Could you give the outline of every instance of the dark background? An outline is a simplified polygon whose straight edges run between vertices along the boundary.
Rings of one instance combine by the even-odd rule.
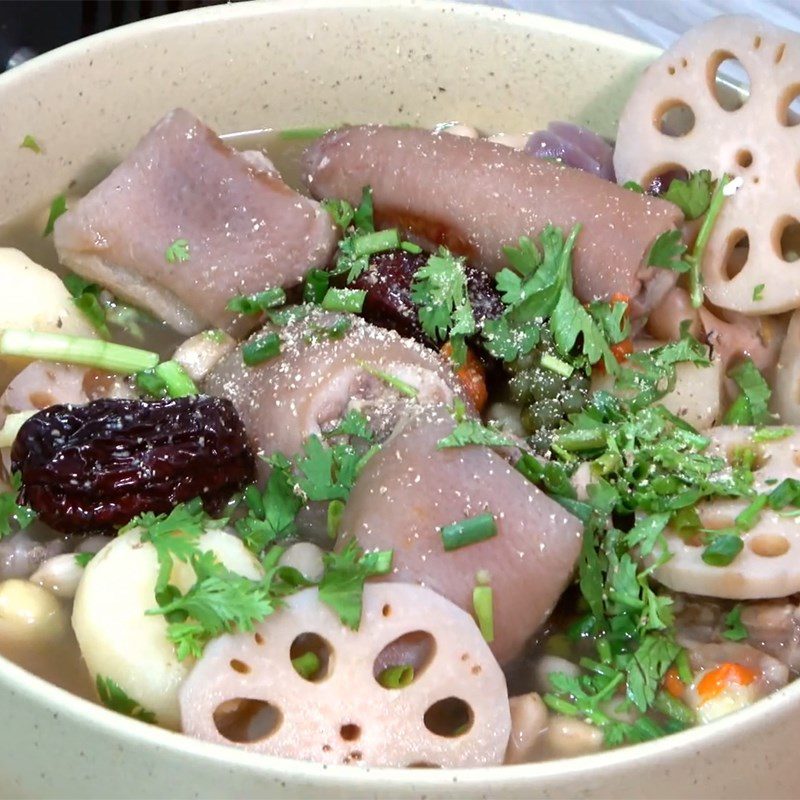
[[[35,53],[41,53],[87,35],[138,20],[201,6],[220,4],[222,0],[6,0],[0,2],[0,73],[7,67],[10,58],[22,48],[29,48]]]

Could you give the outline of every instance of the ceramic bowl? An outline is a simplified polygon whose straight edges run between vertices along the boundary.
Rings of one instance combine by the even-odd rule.
[[[81,190],[106,173],[165,111],[181,104],[222,132],[352,122],[404,122],[425,125],[457,119],[491,131],[528,131],[555,119],[573,120],[609,135],[638,73],[658,52],[644,44],[573,24],[470,5],[444,5],[430,2],[298,1],[219,6],[155,19],[88,38],[41,57],[0,77],[0,223],[44,204],[70,187]],[[0,659],[0,796],[105,798],[262,797],[524,798],[543,797],[797,797],[800,766],[795,750],[800,738],[800,682],[724,720],[659,741],[593,756],[521,766],[473,770],[386,770],[318,765],[263,757],[197,741],[127,719],[71,695]],[[23,157],[18,144],[30,133],[46,147],[41,157]]]

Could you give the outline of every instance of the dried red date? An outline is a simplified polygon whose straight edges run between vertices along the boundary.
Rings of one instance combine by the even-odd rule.
[[[402,335],[416,340],[431,347],[437,346],[423,331],[419,322],[417,308],[411,300],[411,286],[415,273],[428,262],[429,253],[412,254],[402,250],[394,250],[375,255],[371,258],[369,268],[352,284],[353,288],[367,290],[362,313],[368,321],[381,327],[395,330]],[[499,316],[504,308],[491,276],[486,272],[467,266],[466,271],[468,290],[475,317],[478,322]]]
[[[54,405],[32,416],[21,428],[12,447],[12,470],[19,471],[22,480],[21,499],[36,511],[41,519],[57,530],[67,532],[101,531],[115,529],[146,510],[163,514],[179,503],[199,496],[210,513],[218,513],[233,493],[254,477],[254,457],[248,445],[243,425],[229,399],[201,396],[153,401],[103,398],[80,406]]]

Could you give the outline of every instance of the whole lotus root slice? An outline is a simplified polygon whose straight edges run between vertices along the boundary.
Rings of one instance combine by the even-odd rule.
[[[181,688],[180,700],[183,731],[191,736],[271,755],[326,763],[400,767],[411,766],[470,767],[502,764],[511,729],[509,703],[504,675],[471,617],[452,603],[428,589],[410,584],[370,583],[364,589],[362,618],[358,632],[343,626],[335,613],[320,601],[315,587],[287,598],[285,607],[247,633],[224,635],[210,644]],[[426,647],[426,655],[420,659],[408,650],[403,657],[418,662],[413,681],[404,688],[383,688],[374,673],[386,667],[382,652],[390,643],[395,652],[402,652],[397,639]],[[307,680],[292,665],[298,642],[315,640],[323,668]]]
[[[676,591],[715,597],[742,600],[783,597],[800,591],[800,518],[782,515],[766,506],[755,526],[742,534],[744,547],[728,566],[712,566],[701,560],[705,544],[698,539],[687,541],[669,528],[665,530],[666,543],[671,556],[670,560],[655,570],[654,575],[661,583]],[[754,442],[753,435],[757,429],[749,426],[724,426],[711,429],[707,434],[713,440],[706,453],[724,458],[729,465],[745,457],[753,458],[754,488],[758,493],[768,493],[785,478],[800,478],[800,428],[794,428],[791,435],[771,441]],[[703,528],[721,530],[733,526],[736,516],[749,505],[751,498],[702,502],[697,508]],[[656,549],[649,560],[653,562],[660,552]]]
[[[800,217],[800,138],[788,107],[800,91],[800,35],[747,16],[720,16],[688,32],[648,68],[641,77],[621,116],[614,160],[618,180],[648,184],[653,177],[681,167],[689,172],[707,168],[717,178],[724,173],[741,178],[743,185],[728,199],[716,223],[702,262],[706,294],[716,306],[752,314],[777,313],[800,307],[800,269],[788,265],[796,245],[781,238],[790,238]],[[715,81],[718,65],[731,58],[737,58],[749,75],[750,93],[738,110],[726,110],[719,101]],[[689,107],[695,122],[686,135],[673,135],[687,126],[664,131],[664,115],[677,112],[687,116]],[[743,246],[747,240],[750,253],[742,266]]]

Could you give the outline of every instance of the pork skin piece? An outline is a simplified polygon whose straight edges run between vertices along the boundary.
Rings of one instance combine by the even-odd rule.
[[[341,522],[337,548],[354,536],[364,549],[394,549],[392,580],[424,584],[471,613],[473,591],[478,573],[485,573],[493,590],[494,632],[493,652],[502,665],[512,659],[546,619],[572,576],[581,545],[582,523],[530,483],[500,455],[486,446],[437,449],[437,443],[451,432],[455,423],[446,408],[425,408],[398,431],[368,463],[351,491]],[[497,533],[494,537],[448,552],[443,549],[441,527],[488,511],[495,516]]]
[[[234,318],[224,307],[233,295],[256,293],[271,285],[288,287],[298,283],[307,270],[327,264],[338,238],[330,217],[319,204],[294,192],[282,181],[267,160],[236,152],[189,112],[179,109],[170,112],[146,135],[125,161],[56,222],[55,243],[61,262],[80,275],[106,287],[118,297],[145,308],[183,334],[191,335],[209,326],[229,328]],[[166,250],[180,238],[187,241],[189,260],[168,262]]]
[[[245,366],[241,346],[220,361],[208,376],[205,387],[207,393],[229,398],[233,402],[258,453],[267,456],[280,452],[289,455],[298,452],[308,437],[331,429],[351,409],[363,412],[379,439],[390,435],[398,418],[409,406],[451,403],[461,392],[460,384],[448,363],[435,352],[392,331],[373,326],[359,317],[313,309],[302,319],[295,319],[282,327],[269,327],[253,335],[257,339],[272,330],[281,336],[281,351],[278,356],[255,366]],[[398,379],[418,392],[415,398],[406,397],[375,374],[376,370]],[[342,323],[349,325],[343,334],[334,337],[329,333]]]
[[[621,293],[631,296],[633,316],[644,316],[674,284],[677,276],[669,271],[645,266],[653,240],[681,223],[683,216],[674,204],[627,190],[588,173],[540,159],[489,141],[434,133],[420,129],[379,126],[357,126],[327,133],[306,152],[305,180],[313,196],[358,201],[363,186],[372,186],[376,221],[383,227],[397,226],[426,247],[442,244],[493,274],[507,264],[502,246],[515,244],[521,235],[536,235],[550,222],[566,232],[579,223],[583,226],[575,247],[573,269],[575,294],[585,302]]]

